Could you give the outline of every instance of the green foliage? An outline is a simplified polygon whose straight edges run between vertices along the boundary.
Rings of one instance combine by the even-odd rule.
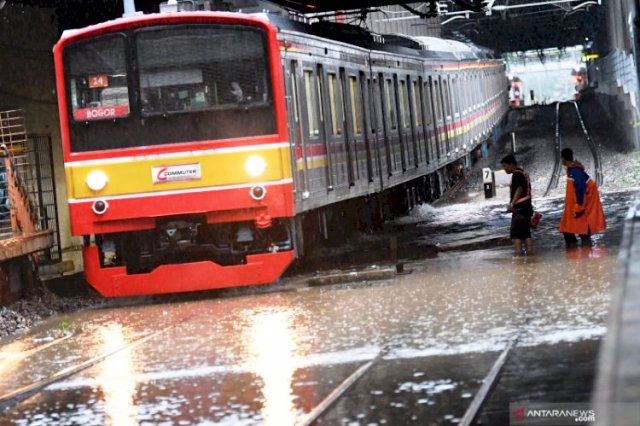
[[[65,334],[68,330],[70,326],[70,322],[66,319],[62,319],[58,325],[58,330],[61,332],[59,333]]]

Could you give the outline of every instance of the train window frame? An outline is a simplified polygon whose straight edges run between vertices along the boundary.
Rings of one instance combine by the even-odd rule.
[[[293,110],[294,114],[294,121],[296,125],[300,123],[299,105],[298,104],[299,100],[298,93],[298,85],[297,78],[298,62],[293,59],[290,63],[289,74],[292,99]]]
[[[434,103],[436,107],[436,124],[443,120],[444,117],[442,109],[442,93],[440,85],[438,79],[434,79],[432,88],[435,96]]]
[[[468,115],[470,113],[472,104],[471,97],[471,92],[472,88],[471,84],[470,75],[466,73],[464,80],[464,86],[463,91],[465,98],[465,115]]]
[[[443,109],[444,117],[448,120],[450,120],[452,116],[451,113],[451,103],[449,85],[448,77],[446,75],[442,80],[441,88],[442,92],[443,99],[444,105]]]
[[[429,78],[423,81],[423,96],[422,96],[425,107],[424,110],[425,119],[425,123],[427,126],[431,126],[434,120],[431,102],[431,86],[429,82]]]
[[[102,122],[106,120],[123,120],[131,117],[133,108],[135,108],[132,95],[135,91],[135,87],[132,83],[132,74],[130,65],[131,61],[129,38],[126,33],[120,32],[111,34],[107,34],[98,38],[78,41],[66,47],[63,53],[63,61],[65,76],[65,98],[67,101],[67,116],[71,122],[78,123]],[[124,67],[126,86],[118,86],[127,88],[127,114],[109,115],[102,114],[102,116],[97,115],[91,118],[80,119],[76,117],[76,112],[85,109],[89,109],[92,107],[82,108],[75,108],[73,100],[77,93],[77,89],[74,89],[69,73],[72,65],[70,56],[75,49],[80,49],[85,46],[93,44],[97,41],[104,41],[111,39],[120,39],[122,43],[122,54],[124,61]],[[91,75],[87,77],[90,79]],[[104,106],[99,107],[104,108]]]
[[[327,87],[329,94],[329,100],[330,116],[332,136],[335,137],[343,135],[343,122],[339,118],[341,115],[341,111],[339,110],[341,102],[340,95],[339,74],[334,71],[327,71],[326,75],[327,79]]]
[[[384,81],[384,96],[385,106],[384,104],[385,115],[388,120],[389,128],[390,131],[398,131],[398,121],[396,109],[396,103],[397,101],[395,95],[394,85],[393,81],[391,77],[385,76]]]
[[[398,80],[399,84],[398,89],[398,103],[400,111],[400,124],[402,129],[406,130],[411,128],[411,124],[408,87],[407,86],[407,78],[399,78]]]
[[[216,28],[238,32],[238,25],[222,23],[184,23],[173,25],[153,25],[132,30],[129,36],[129,41],[135,53],[134,57],[136,78],[134,84],[140,103],[140,113],[142,117],[165,116],[175,114],[222,110],[246,110],[253,107],[261,107],[268,106],[274,109],[275,103],[275,95],[270,62],[270,52],[268,36],[266,30],[257,26],[247,25],[240,26],[243,31],[252,32],[259,36],[261,42],[263,73],[260,77],[263,85],[263,99],[247,97],[241,100],[219,102],[217,85],[212,89],[213,93],[208,95],[208,97],[214,96],[215,102],[204,108],[200,108],[184,110],[168,110],[164,107],[159,111],[148,112],[144,110],[142,100],[144,96],[143,91],[143,77],[140,50],[140,39],[150,34],[163,32],[170,29],[174,31],[187,30],[211,29]],[[242,87],[238,86],[242,98]]]
[[[317,64],[316,69],[316,83],[317,87],[319,112],[319,117],[321,129],[323,128],[325,121],[324,114],[325,116],[324,108],[325,104],[324,83],[323,77],[324,73],[322,64]]]
[[[472,93],[472,97],[471,101],[472,105],[472,108],[474,112],[478,110],[477,100],[478,98],[478,91],[477,78],[475,73],[474,72],[470,81]]]
[[[420,78],[417,80],[412,80],[412,92],[411,101],[413,105],[414,119],[415,125],[419,127],[423,127],[423,114],[422,97],[420,94],[420,90],[422,79]]]
[[[308,138],[315,139],[320,138],[320,123],[317,112],[317,86],[314,68],[304,67],[302,69],[302,73],[306,111],[306,133]]]
[[[347,77],[350,102],[351,126],[354,134],[359,135],[363,134],[363,121],[362,98],[361,89],[358,76],[354,74],[348,74]]]
[[[452,98],[452,111],[454,119],[459,119],[461,115],[461,107],[462,107],[459,90],[460,80],[458,77],[454,77],[451,84]]]

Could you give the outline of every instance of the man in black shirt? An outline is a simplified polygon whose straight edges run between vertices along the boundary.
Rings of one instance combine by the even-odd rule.
[[[512,212],[512,219],[511,223],[510,236],[514,244],[515,255],[521,255],[522,251],[522,241],[525,240],[526,254],[532,254],[531,221],[533,210],[531,199],[531,188],[529,176],[525,173],[523,169],[517,166],[517,161],[513,155],[508,155],[501,160],[502,166],[507,174],[512,174],[510,189],[510,201],[507,210]]]

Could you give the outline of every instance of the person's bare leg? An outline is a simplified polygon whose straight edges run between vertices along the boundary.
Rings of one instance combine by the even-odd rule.
[[[513,239],[514,247],[514,253],[516,256],[520,256],[521,255],[522,245],[522,240],[518,239]]]
[[[527,238],[525,241],[526,247],[526,251],[527,255],[529,255],[533,254],[533,249],[532,238]]]

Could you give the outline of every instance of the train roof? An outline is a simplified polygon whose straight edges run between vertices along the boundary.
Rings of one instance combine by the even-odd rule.
[[[457,41],[433,37],[410,36],[399,34],[378,34],[356,25],[337,23],[329,21],[319,21],[311,24],[294,21],[284,16],[276,14],[257,13],[244,15],[268,21],[280,29],[302,33],[337,41],[372,50],[401,54],[423,58],[443,59],[456,61],[465,60],[496,59],[495,55],[488,49]],[[127,20],[135,20],[136,16],[132,18],[121,18],[102,24],[82,29],[66,30],[62,33],[62,38],[70,37],[89,28],[118,23]],[[160,15],[173,15],[186,12],[176,12],[174,13],[163,13]],[[221,12],[226,15],[233,15],[233,13]],[[152,15],[143,15],[147,17]]]
[[[375,34],[359,26],[328,21],[320,21],[312,24],[300,23],[279,15],[271,14],[259,14],[281,29],[309,34],[362,47],[369,49],[404,54],[426,58],[460,60],[497,59],[491,50],[471,44],[468,44],[453,40],[434,37],[416,36],[409,36],[401,34]]]

